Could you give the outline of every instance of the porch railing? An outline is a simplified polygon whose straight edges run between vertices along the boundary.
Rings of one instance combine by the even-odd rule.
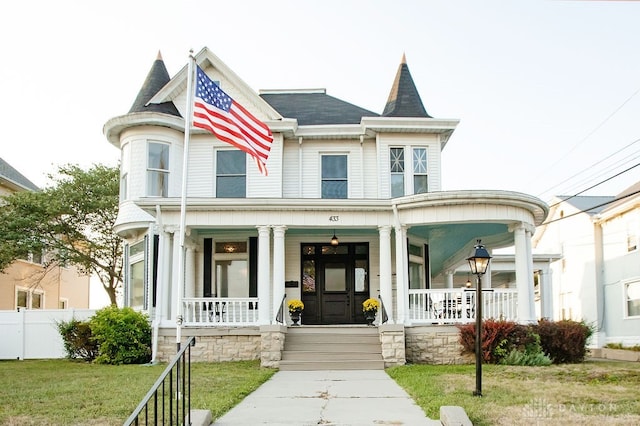
[[[183,314],[184,320],[183,325],[188,326],[233,326],[254,325],[258,323],[259,316],[258,305],[258,298],[183,298]]]
[[[474,322],[476,309],[476,289],[409,289],[409,315],[412,323],[449,324]],[[482,302],[482,313],[483,319],[500,319],[517,321],[517,289],[483,289]]]

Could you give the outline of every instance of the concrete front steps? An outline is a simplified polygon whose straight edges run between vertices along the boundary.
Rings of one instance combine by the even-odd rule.
[[[307,325],[298,327],[289,327],[287,333],[279,369],[285,371],[338,370],[384,370],[384,364],[378,328],[364,325],[346,326],[314,326]]]

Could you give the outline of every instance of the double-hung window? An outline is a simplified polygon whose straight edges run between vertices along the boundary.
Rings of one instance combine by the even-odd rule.
[[[16,308],[31,309],[44,309],[44,292],[40,290],[21,288],[16,288]]]
[[[633,281],[624,283],[624,290],[626,306],[626,317],[640,317],[640,281]]]
[[[390,190],[391,198],[401,197],[408,194],[418,194],[428,192],[428,180],[427,151],[427,147],[391,147],[389,152],[390,168]],[[405,165],[405,157],[408,161]]]
[[[164,143],[150,142],[148,146],[147,184],[147,192],[149,196],[168,197],[169,166],[169,156],[170,146]]]
[[[145,255],[146,239],[130,246],[128,255],[129,261],[129,273],[128,280],[129,288],[128,301],[130,307],[139,308],[146,308],[146,288],[145,265]]]
[[[424,193],[428,192],[427,158],[427,148],[413,148],[413,178],[414,194]]]
[[[324,199],[346,199],[348,194],[347,155],[322,155],[321,162],[322,183],[321,186],[321,197]]]
[[[391,197],[393,198],[400,197],[405,195],[404,162],[404,148],[399,148],[395,147],[390,149],[390,173]]]
[[[216,197],[221,198],[242,198],[246,197],[246,153],[240,150],[218,150],[216,154]]]

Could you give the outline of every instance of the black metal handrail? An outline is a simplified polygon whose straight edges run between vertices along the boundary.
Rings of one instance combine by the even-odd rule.
[[[388,320],[388,315],[383,301],[381,297],[379,297],[380,301],[381,309],[381,322],[379,323],[383,324],[387,322]]]
[[[284,294],[279,309],[276,316],[276,322],[283,324],[285,323],[284,315],[285,307],[286,294]]]
[[[125,422],[123,426],[135,425],[162,424],[179,425],[183,424],[191,425],[191,347],[195,345],[195,337],[191,336],[178,352],[137,407]]]

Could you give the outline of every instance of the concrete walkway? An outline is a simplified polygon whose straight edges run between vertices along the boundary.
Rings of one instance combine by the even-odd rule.
[[[401,387],[382,370],[335,370],[331,371],[280,371],[213,424],[218,426],[267,424],[272,425],[408,425],[414,426],[427,425],[441,425],[440,421],[430,420]]]

